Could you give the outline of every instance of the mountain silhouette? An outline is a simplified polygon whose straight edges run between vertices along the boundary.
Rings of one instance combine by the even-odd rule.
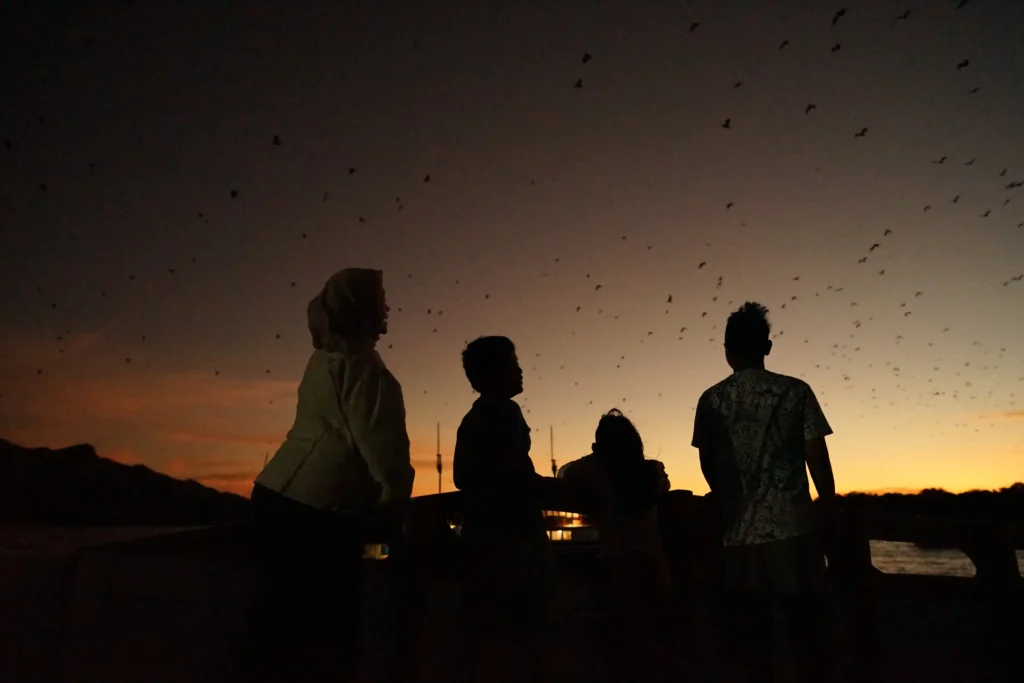
[[[91,445],[84,444],[56,450],[45,448],[24,448],[0,438],[0,525],[44,525],[203,526],[243,520],[249,518],[249,500],[236,495],[218,491],[191,480],[180,480],[154,471],[142,465],[126,465],[99,456]]]

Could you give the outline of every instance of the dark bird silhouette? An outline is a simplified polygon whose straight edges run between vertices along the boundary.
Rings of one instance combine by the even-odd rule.
[[[584,54],[581,61],[582,64],[586,64],[592,59],[592,55],[588,53],[584,53]]]
[[[429,183],[431,178],[430,174],[429,173],[425,175],[423,182],[425,183]]]
[[[722,128],[726,129],[730,129],[731,127],[731,118],[726,118],[722,125]]]
[[[864,127],[853,136],[856,137],[865,137],[869,129],[866,127]]]
[[[887,236],[891,234],[892,232],[892,230],[891,229],[887,229],[883,232],[883,236]]]
[[[784,39],[780,44],[778,49],[781,50],[788,46],[790,42],[788,39]]]
[[[272,139],[272,144],[275,146],[280,146],[281,144],[281,140],[279,136],[278,135],[274,135]]]
[[[964,166],[970,166],[975,164],[976,158],[971,158],[969,161],[965,162]]]
[[[978,93],[980,89],[980,86],[976,86],[967,92],[969,93],[967,94],[972,95]]]
[[[673,296],[670,294],[667,299],[667,303],[671,304],[672,302],[673,304]]]
[[[961,70],[968,67],[969,65],[969,59],[965,59],[963,60],[957,64],[956,68],[957,70]]]
[[[862,264],[866,262],[868,259],[866,256],[865,257],[861,257],[858,261],[858,264]]]
[[[841,50],[841,45],[842,44],[838,43],[834,45],[833,45],[831,49],[831,52],[835,53]]]
[[[923,209],[924,213],[932,209],[931,205],[925,205]]]
[[[238,190],[231,190],[230,192],[230,196],[232,200],[236,199],[239,193]]]
[[[356,173],[357,171],[357,169],[353,167],[350,167],[348,170],[348,174],[351,175]]]
[[[848,8],[844,7],[835,12],[830,25],[835,26],[838,22],[838,21],[846,15]]]
[[[1008,170],[1008,168],[1003,168],[998,175],[1000,176],[998,177],[1005,177],[1006,174]]]
[[[881,246],[879,243],[873,243],[869,249],[869,252],[873,251]]]
[[[940,164],[938,165],[944,164],[948,157],[947,156],[943,156],[938,159],[932,162],[934,164]]]
[[[691,33],[695,31],[699,26],[699,22],[694,22],[690,25],[689,30],[690,34]]]
[[[896,21],[904,20],[908,20],[911,13],[911,9],[906,9],[903,13],[896,17]]]
[[[706,264],[706,263],[707,262],[703,261],[699,263],[698,268],[698,269],[702,269]]]
[[[734,205],[734,203],[733,202],[729,202],[725,205],[727,209],[731,209]]]
[[[581,78],[575,82],[574,87],[578,89],[582,89],[583,87],[583,79]]]
[[[880,270],[878,274],[880,275],[884,275],[886,271],[883,269],[881,270]]]
[[[962,0],[956,5],[955,9],[959,10],[960,9],[970,2],[970,0]]]
[[[958,203],[960,198],[960,194],[957,194],[951,201],[951,203]]]
[[[982,218],[986,218],[990,216],[991,210],[989,209],[987,209],[984,213],[979,216]]]
[[[805,108],[805,115],[810,113],[812,111],[817,109],[817,106],[813,103],[809,103]]]

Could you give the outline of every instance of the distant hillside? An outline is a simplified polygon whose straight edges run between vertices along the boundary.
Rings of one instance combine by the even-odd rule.
[[[853,502],[865,511],[896,514],[941,517],[953,517],[982,520],[991,519],[1003,519],[1024,520],[1024,483],[1017,482],[1011,486],[994,491],[970,491],[956,494],[940,489],[925,489],[916,494],[896,493],[873,494],[869,493],[850,493],[840,497]]]
[[[139,465],[125,465],[98,456],[91,445],[80,445],[58,450],[42,448],[29,449],[0,439],[0,524],[67,525],[169,525],[182,526],[214,524],[248,519],[249,501],[239,496],[214,490],[196,482],[179,480]]]

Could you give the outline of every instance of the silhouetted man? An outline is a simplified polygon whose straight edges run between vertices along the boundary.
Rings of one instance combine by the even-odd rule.
[[[801,380],[765,370],[764,360],[772,348],[766,307],[749,301],[728,318],[725,334],[726,358],[734,373],[703,393],[697,405],[692,445],[699,449],[701,468],[710,487],[713,500],[722,513],[725,615],[727,623],[723,633],[743,664],[749,681],[772,681],[774,656],[773,619],[775,605],[781,606],[785,614],[801,681],[828,681],[833,667],[830,593],[822,549],[815,528],[805,462],[826,510],[833,508],[836,490],[825,439],[832,431],[811,388]]]
[[[531,432],[519,406],[513,399],[523,391],[523,376],[513,343],[507,337],[492,336],[478,338],[467,345],[462,356],[466,378],[480,395],[458,428],[453,465],[454,484],[462,493],[465,507],[462,535],[470,556],[472,570],[470,642],[465,645],[476,680],[487,681],[533,679],[539,673],[537,657],[543,644],[537,638],[546,621],[553,580],[550,548],[539,500],[545,484],[530,458]]]

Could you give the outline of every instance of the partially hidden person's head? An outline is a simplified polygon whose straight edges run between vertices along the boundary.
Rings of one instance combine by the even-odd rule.
[[[645,458],[643,441],[635,425],[619,410],[613,409],[600,418],[595,434],[593,449],[594,456],[607,467],[622,510],[627,513],[635,513],[650,508],[657,503],[659,477],[656,471]]]
[[[523,375],[514,345],[509,338],[501,336],[484,336],[476,339],[468,344],[462,353],[463,368],[472,388],[482,395],[511,398],[523,392]]]
[[[314,348],[335,352],[347,344],[374,344],[382,334],[386,333],[389,308],[386,303],[382,271],[363,268],[346,268],[336,273],[329,278],[319,294],[311,300],[307,308],[307,318]]]
[[[599,457],[613,459],[644,460],[644,448],[642,438],[633,423],[619,409],[612,409],[600,418],[595,434],[595,441],[593,445],[593,452]]]
[[[746,302],[728,317],[725,333],[725,349],[727,362],[734,371],[752,367],[764,367],[764,357],[771,352],[770,327],[767,308],[757,302]]]

